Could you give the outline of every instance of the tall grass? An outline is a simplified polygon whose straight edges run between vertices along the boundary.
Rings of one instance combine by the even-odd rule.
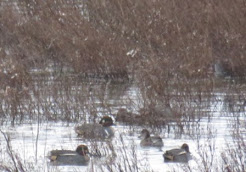
[[[81,121],[90,120],[95,121],[99,115],[106,113],[111,114],[115,108],[107,100],[108,93],[112,93],[112,96],[119,97],[109,85],[114,79],[125,83],[132,79],[139,89],[141,99],[135,109],[142,108],[139,114],[153,127],[159,126],[157,121],[174,122],[181,134],[188,128],[191,136],[195,129],[188,126],[197,126],[202,117],[211,115],[206,110],[211,108],[211,102],[217,101],[214,92],[225,92],[236,91],[236,94],[242,95],[229,102],[229,108],[242,101],[240,108],[245,106],[244,82],[238,84],[236,78],[242,79],[246,74],[245,27],[245,12],[246,6],[243,0],[196,1],[140,0],[97,0],[91,1],[45,0],[20,0],[18,1],[2,1],[0,8],[0,100],[0,111],[2,123],[9,120],[14,124],[25,120],[42,121],[46,120]],[[217,62],[221,63],[234,80],[228,81],[214,77],[214,66]],[[229,157],[234,153],[230,152],[223,154],[223,159],[226,165],[232,158],[234,163],[242,165],[244,161],[236,162],[240,157]],[[90,80],[82,85],[82,78],[98,80],[98,85],[94,86]],[[170,109],[173,119],[168,121],[165,109]],[[237,135],[239,140],[238,148],[243,146],[241,135]],[[208,162],[204,161],[204,169],[213,160],[209,159]],[[238,169],[230,164],[227,171]],[[236,156],[245,153],[237,150]],[[244,165],[238,168],[245,170]],[[87,118],[86,114],[90,114],[90,119]],[[246,113],[244,108],[241,113]],[[123,94],[127,88],[123,88]]]
[[[208,77],[211,73],[211,67],[216,60],[220,60],[227,63],[230,67],[235,75],[243,75],[245,72],[245,49],[244,45],[245,39],[243,36],[245,32],[244,25],[244,19],[245,5],[242,0],[232,1],[223,1],[216,2],[199,0],[195,2],[191,1],[180,2],[178,1],[123,1],[119,0],[91,1],[75,2],[63,0],[53,1],[21,0],[15,6],[11,5],[1,9],[1,22],[2,20],[1,34],[3,38],[1,51],[5,52],[8,50],[11,56],[15,55],[22,58],[22,63],[34,66],[47,62],[47,60],[54,60],[65,65],[71,65],[78,72],[107,73],[128,73],[135,69],[142,73],[147,74],[146,79],[152,76],[160,77],[161,81],[166,80],[183,78]],[[134,57],[130,52],[131,50],[135,50]],[[135,67],[131,70],[128,68]]]
[[[171,92],[187,92],[183,97],[188,97],[194,92],[210,92],[214,88],[213,71],[214,64],[218,61],[224,64],[233,76],[242,76],[246,73],[245,68],[246,63],[244,41],[245,43],[245,22],[244,18],[245,6],[244,2],[240,0],[232,1],[223,1],[216,2],[200,0],[195,2],[191,1],[180,2],[176,1],[123,1],[119,0],[115,1],[110,0],[98,1],[68,1],[64,0],[52,1],[22,0],[15,4],[11,1],[5,3],[5,7],[0,9],[2,23],[0,33],[2,38],[1,45],[1,60],[11,59],[8,63],[16,66],[18,78],[9,80],[14,75],[10,73],[6,74],[2,70],[3,90],[6,86],[17,87],[32,82],[28,77],[31,68],[39,68],[43,69],[52,61],[62,72],[66,66],[79,75],[107,79],[118,78],[135,78],[148,106],[162,102],[170,103],[174,98]],[[8,66],[1,67],[6,70]]]

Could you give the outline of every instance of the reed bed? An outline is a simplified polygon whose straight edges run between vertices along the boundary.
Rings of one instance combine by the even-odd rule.
[[[195,2],[190,0],[182,2],[178,1],[157,0],[153,1],[143,0],[132,1],[128,0],[78,1],[60,0],[52,1],[30,0],[8,1],[0,1],[0,38],[0,120],[2,125],[17,125],[27,121],[40,124],[49,121],[62,121],[68,124],[80,121],[94,122],[104,114],[109,114],[115,117],[119,108],[124,108],[146,121],[140,125],[158,130],[175,131],[178,138],[184,134],[192,136],[198,134],[202,135],[199,130],[201,120],[207,119],[208,123],[219,106],[213,105],[223,103],[225,108],[220,111],[222,116],[229,116],[235,118],[233,136],[234,143],[228,143],[228,147],[222,154],[223,169],[229,171],[245,171],[245,139],[239,126],[245,123],[245,108],[246,104],[245,83],[246,65],[245,36],[245,3],[241,0],[221,0],[216,2],[200,0]],[[205,171],[212,171],[220,168],[213,162],[214,150],[212,140],[208,138],[209,151],[207,146],[198,153],[203,160],[200,167]],[[103,170],[114,171],[117,167],[123,171],[139,171],[138,164],[134,159],[134,145],[131,156],[124,154],[124,146],[121,152],[125,160],[125,167],[113,166],[102,167]],[[0,166],[7,171],[29,171],[25,167],[18,155],[14,155],[9,145],[8,154],[11,159],[11,166]],[[222,65],[225,76],[216,76],[215,65]],[[128,92],[131,86],[138,88],[133,99]],[[8,137],[2,133],[6,137],[5,141],[9,143]],[[209,138],[214,136],[212,130]],[[164,109],[169,109],[171,115],[166,115],[170,113]],[[187,166],[187,171],[193,171]],[[113,98],[118,100],[112,103]]]

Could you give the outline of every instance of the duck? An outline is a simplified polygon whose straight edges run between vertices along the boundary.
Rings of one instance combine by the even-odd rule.
[[[163,157],[165,162],[172,162],[187,163],[191,158],[191,157],[188,144],[184,143],[181,147],[182,148],[179,148],[168,150],[163,154]]]
[[[128,110],[124,108],[120,108],[119,110],[118,108],[118,111],[116,115],[116,118],[115,118],[117,122],[121,122],[127,124],[140,124],[144,121],[140,118],[142,117],[138,114],[132,113],[134,112],[129,112]]]
[[[54,150],[50,151],[49,159],[53,164],[54,165],[87,165],[90,160],[89,154],[89,150],[87,146],[85,145],[78,145],[75,151],[71,150]]]
[[[99,122],[100,123],[88,123],[80,125],[75,127],[75,132],[79,135],[77,136],[82,136],[83,138],[94,139],[92,138],[99,139],[103,139],[112,138],[114,135],[114,131],[112,127],[110,126],[114,125],[113,120],[110,116],[103,116]]]
[[[143,129],[141,132],[140,136],[139,136],[142,140],[141,139],[140,145],[143,147],[162,147],[164,145],[162,140],[160,136],[156,135],[154,136],[150,136],[150,132],[146,129]]]

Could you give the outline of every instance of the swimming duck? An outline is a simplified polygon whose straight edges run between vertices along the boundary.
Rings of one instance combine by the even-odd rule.
[[[125,108],[122,108],[118,109],[118,111],[116,115],[116,121],[121,122],[128,124],[139,124],[140,122],[144,122],[143,121],[139,119],[140,115],[130,112],[126,109]]]
[[[143,129],[141,132],[140,137],[142,139],[140,143],[140,145],[144,147],[146,146],[161,147],[164,145],[162,140],[160,136],[150,136],[150,134],[148,130],[147,129]]]
[[[89,151],[89,150],[87,146],[85,145],[78,145],[75,151],[71,150],[52,150],[49,157],[50,161],[55,165],[87,165],[90,159],[89,155],[88,157]]]
[[[114,131],[112,127],[110,126],[114,125],[113,123],[113,119],[109,116],[103,116],[99,123],[97,124],[85,124],[78,126],[75,127],[75,131],[78,135],[83,137],[86,138],[94,138],[103,139],[110,138],[114,136]]]
[[[181,148],[174,149],[168,150],[163,154],[164,161],[167,162],[176,162],[187,163],[191,158],[189,150],[189,148],[188,144],[184,143],[181,147]]]

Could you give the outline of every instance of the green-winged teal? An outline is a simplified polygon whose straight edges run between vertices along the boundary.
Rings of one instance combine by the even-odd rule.
[[[97,124],[84,124],[75,127],[75,132],[80,136],[85,137],[83,138],[94,139],[103,139],[110,138],[114,136],[114,131],[112,127],[110,126],[114,125],[113,123],[113,119],[109,116],[103,116],[99,123]]]
[[[189,148],[188,144],[184,143],[181,147],[182,148],[179,148],[168,150],[163,154],[164,161],[167,162],[174,162],[187,163],[191,158],[190,151],[189,153]]]
[[[89,155],[88,157],[89,151],[89,150],[87,146],[85,145],[78,145],[75,151],[71,150],[52,150],[50,153],[49,158],[54,165],[87,165],[90,159]]]
[[[144,147],[149,146],[158,147],[162,147],[164,145],[162,140],[161,137],[156,135],[157,136],[150,136],[150,134],[148,130],[147,129],[143,129],[141,132],[140,136],[139,136],[142,140],[141,139],[140,145]]]

